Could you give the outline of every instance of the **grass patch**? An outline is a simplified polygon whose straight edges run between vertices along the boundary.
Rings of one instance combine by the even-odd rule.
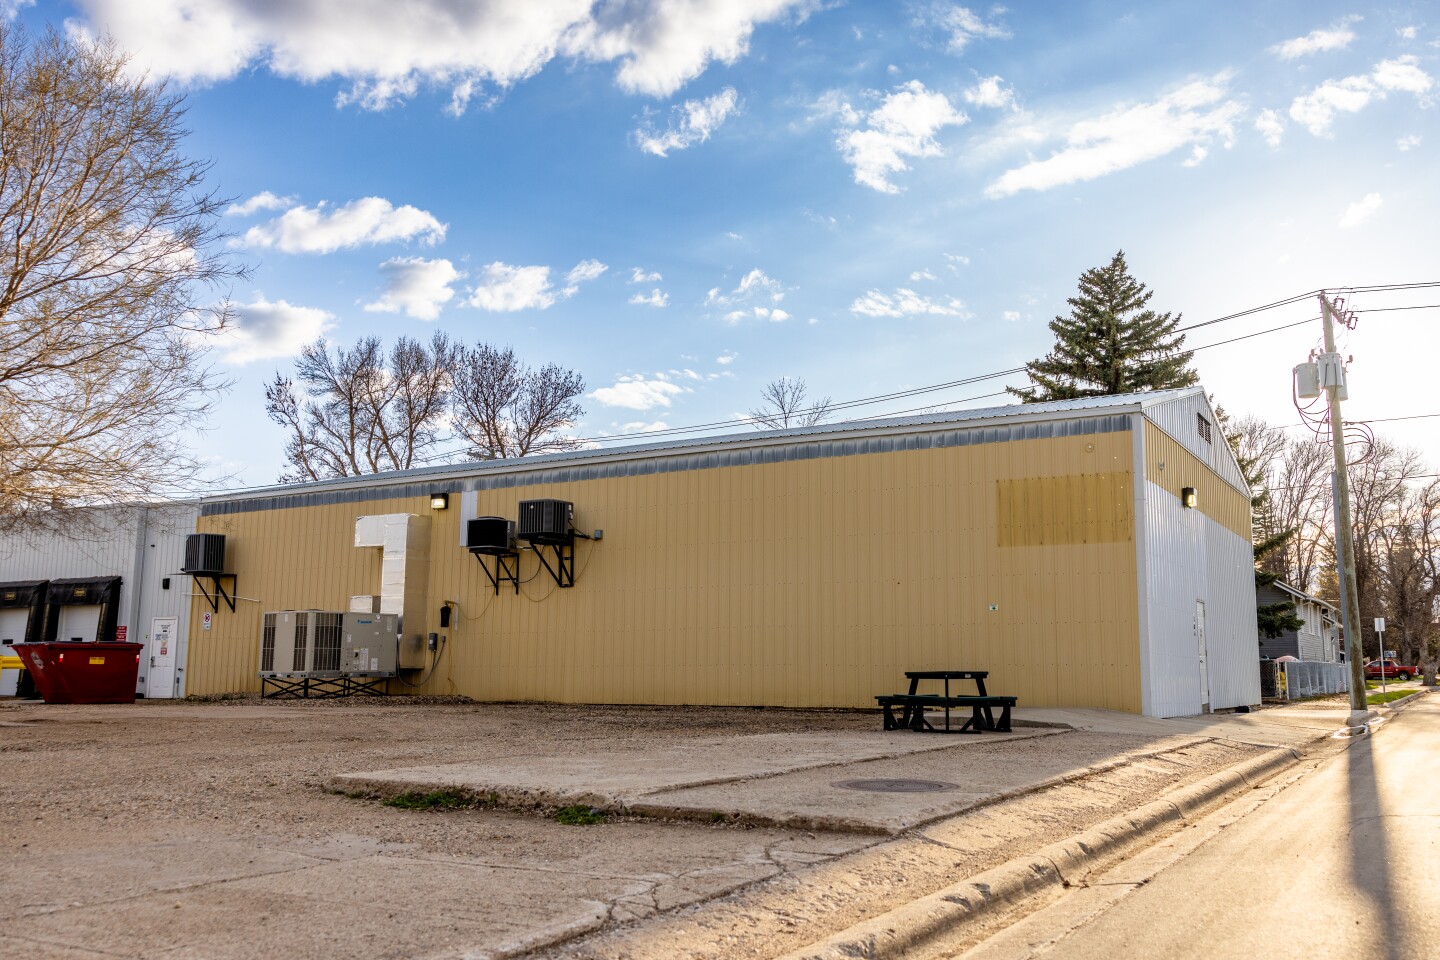
[[[567,825],[592,825],[605,822],[606,818],[605,814],[592,808],[580,805],[574,805],[560,809],[556,815],[556,819],[559,823]]]
[[[1414,695],[1420,691],[1413,690],[1395,690],[1382,693],[1371,694],[1367,696],[1367,703],[1371,705],[1383,704],[1393,702],[1406,697]]]
[[[396,808],[415,810],[442,809],[461,809],[484,805],[484,802],[472,795],[453,789],[447,789],[422,793],[408,791],[384,800],[383,805]]]

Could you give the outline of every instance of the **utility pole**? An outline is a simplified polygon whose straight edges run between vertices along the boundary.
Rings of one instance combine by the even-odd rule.
[[[1350,487],[1346,460],[1340,392],[1344,384],[1343,365],[1335,349],[1334,328],[1335,310],[1324,290],[1319,295],[1323,321],[1325,356],[1320,358],[1320,381],[1327,391],[1335,468],[1336,500],[1335,533],[1343,594],[1349,594],[1342,611],[1350,676],[1350,727],[1364,727],[1369,719],[1364,676],[1354,546],[1350,502]]]

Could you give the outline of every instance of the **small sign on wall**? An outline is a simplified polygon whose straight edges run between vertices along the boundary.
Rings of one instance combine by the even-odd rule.
[[[211,630],[213,618],[212,612],[204,612],[202,618],[202,629],[206,631]]]
[[[124,625],[116,626],[115,637],[116,642],[126,642],[128,634],[128,626]]]

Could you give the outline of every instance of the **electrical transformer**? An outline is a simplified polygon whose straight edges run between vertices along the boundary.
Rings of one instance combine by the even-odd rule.
[[[362,677],[392,677],[396,675],[398,650],[398,617],[394,614],[346,613],[343,618],[341,633],[341,645],[340,670],[343,675]]]

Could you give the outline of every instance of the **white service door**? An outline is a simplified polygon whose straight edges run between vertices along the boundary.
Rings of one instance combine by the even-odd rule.
[[[78,639],[85,642],[97,641],[102,605],[94,605],[64,605],[59,608],[58,625],[55,640],[64,642]]]
[[[1207,659],[1206,622],[1206,611],[1204,601],[1196,600],[1195,627],[1199,668],[1201,711],[1208,712],[1210,700],[1210,690]]]
[[[145,696],[151,699],[174,698],[176,688],[176,659],[178,639],[178,618],[154,618],[149,642],[149,666]]]

